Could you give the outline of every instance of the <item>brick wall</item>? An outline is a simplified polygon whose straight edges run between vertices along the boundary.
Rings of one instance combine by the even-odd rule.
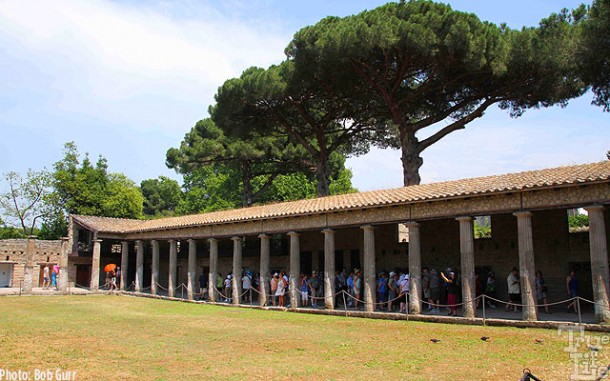
[[[12,286],[17,288],[23,279],[25,267],[27,259],[26,253],[27,239],[8,239],[6,240],[0,240],[0,263],[12,264]],[[39,277],[41,267],[45,266],[58,264],[61,251],[61,240],[55,240],[50,241],[40,240],[36,240],[36,252],[34,258],[34,266],[33,283],[35,287],[42,281]]]

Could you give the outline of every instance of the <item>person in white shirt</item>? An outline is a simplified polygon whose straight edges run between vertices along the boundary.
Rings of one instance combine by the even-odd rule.
[[[517,305],[521,303],[520,286],[520,280],[517,268],[513,268],[511,272],[507,278],[507,284],[509,296],[509,302],[506,306],[506,311],[513,309],[516,313],[518,309]]]

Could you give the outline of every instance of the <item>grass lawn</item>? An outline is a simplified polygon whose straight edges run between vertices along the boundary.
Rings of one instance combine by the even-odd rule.
[[[0,297],[0,369],[31,371],[32,377],[35,369],[62,369],[76,372],[76,380],[198,380],[207,379],[230,380],[299,380],[303,379],[318,380],[519,380],[525,367],[530,368],[533,374],[544,380],[569,380],[572,363],[564,348],[568,343],[567,335],[560,336],[555,330],[471,326],[349,318],[209,306],[122,296],[97,295],[93,296]],[[600,365],[608,364],[609,344],[596,353]],[[481,340],[482,335],[491,337],[487,342]],[[438,343],[430,342],[431,338],[441,339]],[[543,339],[542,345],[534,339]]]

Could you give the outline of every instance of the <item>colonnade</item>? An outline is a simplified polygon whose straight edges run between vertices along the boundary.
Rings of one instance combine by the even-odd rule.
[[[598,322],[610,322],[610,306],[608,300],[609,284],[607,241],[603,206],[596,205],[585,208],[589,214],[590,251],[596,318]],[[532,228],[532,214],[529,210],[512,213],[517,220],[519,267],[522,301],[522,319],[529,321],[537,320],[535,285],[535,267]],[[460,246],[460,263],[463,309],[463,317],[475,318],[475,276],[473,216],[460,216],[455,219],[459,223]],[[409,264],[411,301],[410,314],[421,314],[421,253],[420,224],[416,221],[406,221],[409,231]],[[373,312],[376,298],[375,239],[375,227],[369,224],[360,227],[363,232],[364,312]],[[326,309],[334,309],[335,279],[335,230],[327,228],[321,231],[324,236],[324,301]],[[290,242],[289,265],[291,308],[297,308],[299,304],[300,250],[300,234],[294,230],[287,232]],[[270,236],[263,233],[257,236],[260,240],[260,282],[261,286],[260,303],[265,306],[269,289],[270,253]],[[233,304],[241,304],[242,237],[234,236],[233,241],[233,283],[232,294]],[[210,257],[209,263],[210,301],[218,301],[218,296],[213,287],[217,278],[218,268],[218,238],[208,238]],[[197,241],[189,238],[188,262],[187,299],[193,299],[195,290],[196,259]],[[169,240],[169,261],[168,294],[173,297],[176,284],[177,240]],[[156,295],[159,270],[159,241],[151,240],[152,260],[151,293]],[[100,253],[100,240],[93,240],[93,249],[91,290],[97,290],[99,285]],[[135,291],[142,291],[144,242],[137,240]],[[123,241],[122,246],[122,274],[120,288],[125,290],[128,267],[128,241]]]

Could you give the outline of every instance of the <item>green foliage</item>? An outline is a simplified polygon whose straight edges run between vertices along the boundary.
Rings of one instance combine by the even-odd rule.
[[[38,239],[47,240],[56,240],[67,235],[68,226],[68,222],[63,212],[60,212],[56,214],[44,219],[41,225],[41,227],[37,235]]]
[[[607,37],[610,36],[610,0],[594,0],[585,19],[582,32],[579,49],[576,50],[575,57],[579,64],[579,69],[584,81],[591,87],[595,95],[594,104],[602,107],[606,112],[610,112],[610,39]]]
[[[27,238],[27,237],[26,233],[25,235],[22,229],[11,226],[3,226],[1,227],[0,228],[0,239],[10,239],[23,238]]]
[[[183,197],[181,188],[178,182],[162,175],[156,179],[149,179],[141,181],[141,188],[144,199],[144,206],[143,211],[144,215],[152,217],[172,216]]]
[[[50,199],[51,190],[49,186],[50,179],[50,175],[46,170],[38,171],[28,170],[25,177],[15,172],[9,172],[4,175],[4,179],[8,186],[8,192],[0,195],[0,210],[2,210],[4,216],[11,225],[19,226],[25,236],[33,234],[39,220],[50,214],[51,209],[47,207],[45,203]]]
[[[138,187],[130,180],[122,174],[107,173],[107,160],[101,155],[94,167],[86,154],[81,161],[76,145],[72,142],[65,144],[64,158],[54,164],[53,182],[58,202],[67,213],[122,218],[139,218],[142,214],[143,197]]]
[[[572,230],[577,230],[589,226],[589,218],[587,214],[583,214],[577,213],[579,214],[569,215],[568,217],[568,221],[569,229]]]
[[[568,99],[583,94],[584,87],[575,74],[571,51],[574,46],[572,24],[566,18],[556,17],[545,20],[539,28],[525,28],[519,31],[481,21],[473,14],[454,11],[447,5],[421,0],[392,3],[345,18],[329,17],[296,33],[286,52],[296,71],[310,74],[297,76],[303,81],[321,78],[327,79],[337,98],[346,100],[357,106],[346,109],[348,119],[359,125],[373,123],[386,125],[389,135],[396,127],[401,148],[405,186],[420,182],[419,169],[423,163],[422,152],[451,132],[461,129],[484,113],[493,103],[509,110],[512,116],[519,116],[527,109],[566,103]],[[416,135],[421,129],[437,125],[442,126],[421,141]]]

